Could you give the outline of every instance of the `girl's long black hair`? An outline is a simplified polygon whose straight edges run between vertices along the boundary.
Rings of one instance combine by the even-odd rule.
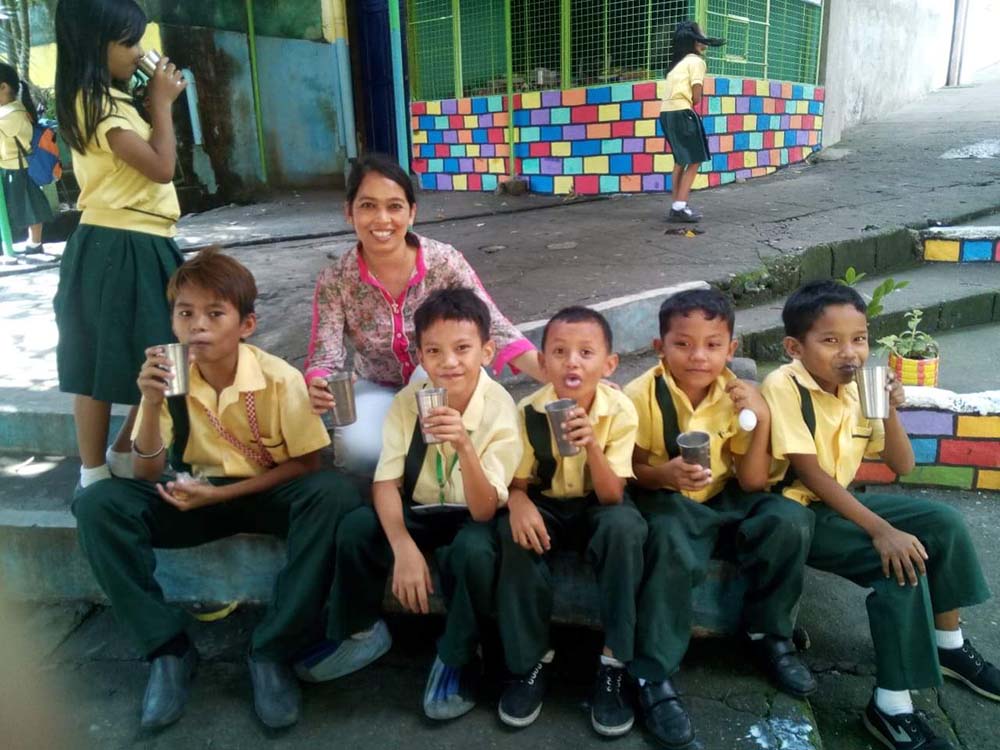
[[[73,150],[83,152],[96,131],[99,122],[108,114],[112,85],[124,89],[125,81],[112,81],[107,64],[108,45],[114,41],[129,46],[139,43],[147,23],[146,15],[134,0],[60,0],[56,10],[55,23],[57,50],[56,79],[55,83],[57,116],[60,126],[60,133]],[[78,117],[76,102],[78,94],[82,96],[82,122]]]
[[[20,78],[15,68],[7,63],[0,62],[0,83],[6,83],[16,93],[20,86],[20,99],[27,111],[28,116],[33,124],[37,124],[37,108],[32,98],[28,84]]]
[[[681,21],[675,29],[672,41],[670,59],[667,72],[671,70],[682,60],[689,54],[697,54],[695,34],[701,35],[700,29],[696,23],[691,21]]]

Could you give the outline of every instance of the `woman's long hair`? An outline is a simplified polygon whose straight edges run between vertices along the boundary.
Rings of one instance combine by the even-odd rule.
[[[83,152],[109,108],[110,90],[113,85],[124,89],[125,81],[112,81],[107,64],[108,44],[115,42],[130,46],[137,44],[145,31],[147,19],[142,9],[132,0],[60,0],[56,10],[55,23],[57,50],[56,79],[55,83],[57,116],[60,126],[60,133],[73,150]],[[78,118],[77,95],[82,96],[82,121]]]

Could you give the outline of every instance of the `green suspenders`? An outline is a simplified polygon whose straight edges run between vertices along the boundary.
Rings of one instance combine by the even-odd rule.
[[[529,442],[534,452],[537,464],[536,474],[539,480],[539,490],[550,490],[557,465],[552,452],[550,428],[547,415],[536,411],[531,405],[525,405],[524,411],[526,430]]]
[[[168,463],[177,472],[190,472],[191,466],[184,462],[183,458],[190,432],[190,424],[186,397],[179,398],[174,397],[166,399],[173,426],[173,440],[168,453]]]
[[[425,459],[427,449],[427,445],[423,440],[420,427],[419,417],[415,423],[410,445],[405,459],[403,481],[403,501],[407,504],[413,504],[413,493]]]
[[[662,415],[664,444],[668,459],[672,459],[679,455],[679,450],[677,446],[677,439],[680,433],[675,405],[668,387],[663,377],[657,376],[655,382],[655,397]]]
[[[804,421],[811,435],[815,441],[816,425],[816,420],[814,404],[810,391],[799,382],[798,379],[792,376],[793,381],[799,391],[801,403],[801,413]],[[772,492],[779,494],[797,480],[797,475],[789,462],[784,478],[772,488]]]

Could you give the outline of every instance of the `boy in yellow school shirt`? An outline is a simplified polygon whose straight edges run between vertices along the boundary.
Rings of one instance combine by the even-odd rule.
[[[483,619],[492,616],[498,552],[494,517],[507,500],[508,487],[521,456],[516,409],[510,394],[484,371],[494,355],[488,307],[472,289],[453,288],[436,291],[415,310],[414,321],[420,362],[430,377],[405,386],[393,399],[382,432],[384,441],[372,488],[374,508],[364,507],[348,515],[338,533],[334,589],[336,601],[330,619],[349,648],[361,649],[386,628],[379,615],[387,574],[392,570],[394,594],[408,611],[427,614],[434,587],[423,553],[435,550],[447,611],[445,627],[426,685],[422,708],[429,719],[454,719],[473,709],[480,665],[477,653]],[[448,406],[435,408],[423,422],[419,421],[415,393],[429,386],[447,389]],[[308,668],[315,679],[330,679],[347,673],[336,654],[326,664],[319,660]],[[430,445],[424,442],[422,430],[440,441]]]
[[[239,533],[267,533],[287,538],[287,562],[278,576],[272,603],[254,632],[248,661],[257,715],[268,728],[286,727],[298,721],[301,702],[299,687],[290,665],[291,655],[303,646],[329,599],[329,570],[333,562],[333,540],[342,517],[362,503],[353,485],[332,471],[320,471],[319,450],[330,442],[321,420],[311,412],[306,386],[296,368],[242,341],[254,332],[256,287],[252,274],[234,259],[209,249],[181,265],[171,278],[166,293],[172,309],[173,333],[191,348],[187,396],[165,399],[167,383],[175,377],[161,346],[150,347],[138,379],[142,399],[132,441],[134,478],[96,482],[79,492],[73,503],[81,546],[118,619],[134,636],[152,664],[143,703],[142,726],[151,729],[164,727],[181,717],[199,655],[185,632],[192,618],[181,608],[167,604],[154,575],[153,547],[191,547]],[[206,482],[180,478],[160,482],[170,449],[172,468],[208,478]]]
[[[953,745],[938,736],[913,706],[909,690],[940,686],[942,674],[957,679],[984,697],[1000,701],[1000,671],[982,657],[961,633],[958,609],[983,602],[990,596],[961,513],[943,503],[908,497],[867,493],[856,497],[846,490],[864,457],[878,455],[900,476],[914,467],[914,454],[897,410],[905,401],[905,391],[894,377],[890,386],[890,414],[884,421],[863,417],[854,375],[870,356],[865,302],[855,290],[828,280],[808,283],[790,296],[783,308],[786,353],[794,360],[769,375],[762,388],[772,412],[772,445],[774,456],[786,463],[784,495],[806,506],[815,514],[815,530],[807,564],[872,589],[866,601],[876,657],[876,688],[862,718],[866,728],[884,745],[895,750],[948,750]]]
[[[639,680],[639,704],[650,732],[667,748],[686,748],[694,742],[694,730],[670,680],[687,650],[692,623],[692,591],[703,579],[720,538],[726,540],[726,553],[734,556],[749,584],[742,620],[751,637],[754,650],[779,688],[799,697],[814,691],[816,682],[792,645],[793,612],[801,595],[812,520],[804,507],[766,491],[771,460],[769,449],[770,410],[753,384],[738,380],[727,367],[739,343],[733,338],[734,312],[730,301],[717,290],[690,290],[667,298],[659,312],[660,337],[652,343],[662,360],[625,387],[640,417],[633,466],[637,478],[636,501],[648,524],[644,582],[639,596],[636,654],[629,671]],[[679,433],[701,431],[710,435],[710,466],[685,463],[676,444]],[[745,408],[753,412],[758,426],[752,431],[741,428],[739,414]]]
[[[625,664],[632,659],[635,629],[635,599],[642,574],[642,547],[646,537],[645,523],[624,489],[630,474],[636,422],[635,408],[624,394],[601,381],[612,374],[617,365],[609,324],[598,312],[579,306],[559,311],[545,326],[539,362],[549,383],[519,403],[520,425],[524,454],[510,491],[509,512],[500,518],[501,563],[497,599],[498,618],[507,667],[513,677],[501,696],[498,715],[505,724],[518,728],[530,725],[540,714],[549,664],[553,657],[548,635],[554,591],[547,557],[553,548],[566,547],[586,554],[598,577],[602,621],[606,635],[592,701],[591,724],[600,735],[618,736],[630,731],[635,716],[627,697]],[[547,420],[544,404],[559,399],[573,399],[577,404],[572,416],[565,424],[567,438],[581,450],[574,456],[560,456]]]

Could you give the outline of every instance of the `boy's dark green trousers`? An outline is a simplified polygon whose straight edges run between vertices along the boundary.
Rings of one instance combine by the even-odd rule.
[[[813,541],[807,564],[812,567],[839,575],[871,591],[866,601],[872,638],[876,655],[877,686],[889,690],[918,689],[936,686],[942,682],[937,654],[933,615],[977,604],[989,598],[990,593],[983,577],[971,539],[961,513],[943,502],[901,496],[862,493],[856,497],[860,502],[896,528],[918,537],[928,553],[927,576],[919,576],[918,586],[899,585],[894,575],[885,578],[880,556],[872,544],[871,537],[860,527],[819,502],[809,505],[816,518]]]
[[[404,517],[407,529],[421,551],[434,551],[447,612],[444,632],[438,643],[438,655],[445,664],[456,668],[472,661],[479,643],[482,622],[493,615],[498,555],[495,521],[475,522],[466,509],[431,510],[427,512],[414,512],[410,506],[404,506]],[[337,536],[336,571],[328,620],[331,638],[342,639],[371,627],[379,616],[387,580],[395,559],[374,508],[366,506],[351,512],[340,526]]]
[[[337,526],[345,515],[362,504],[354,485],[333,471],[307,474],[265,492],[184,512],[160,498],[153,482],[113,478],[100,481],[83,490],[73,502],[80,544],[98,582],[110,600],[115,613],[147,655],[185,631],[192,619],[183,609],[166,603],[161,589],[154,577],[155,565],[154,548],[188,548],[240,533],[270,534],[287,539],[286,564],[278,574],[270,606],[252,636],[252,652],[263,659],[286,660],[304,645],[320,618],[331,591]]]
[[[595,495],[571,499],[553,499],[534,493],[532,497],[544,521],[551,541],[551,551],[566,548],[582,553],[594,569],[598,580],[601,618],[605,633],[605,644],[617,659],[627,662],[633,658],[636,621],[636,597],[642,577],[646,523],[627,495],[621,504],[601,505]],[[508,669],[515,675],[527,674],[550,648],[549,629],[553,603],[553,583],[547,557],[523,548],[513,540],[508,513],[504,512],[498,520],[501,555],[497,597],[498,622]]]
[[[794,628],[793,615],[803,589],[804,568],[813,526],[813,515],[806,507],[776,494],[741,491],[735,482],[728,483],[718,495],[701,504],[672,491],[638,491],[635,499],[647,522],[649,531],[645,549],[645,573],[639,596],[635,658],[629,667],[634,676],[653,681],[663,681],[676,672],[688,647],[692,623],[692,590],[704,580],[712,556],[735,560],[749,583],[741,617],[746,630],[789,638]]]

